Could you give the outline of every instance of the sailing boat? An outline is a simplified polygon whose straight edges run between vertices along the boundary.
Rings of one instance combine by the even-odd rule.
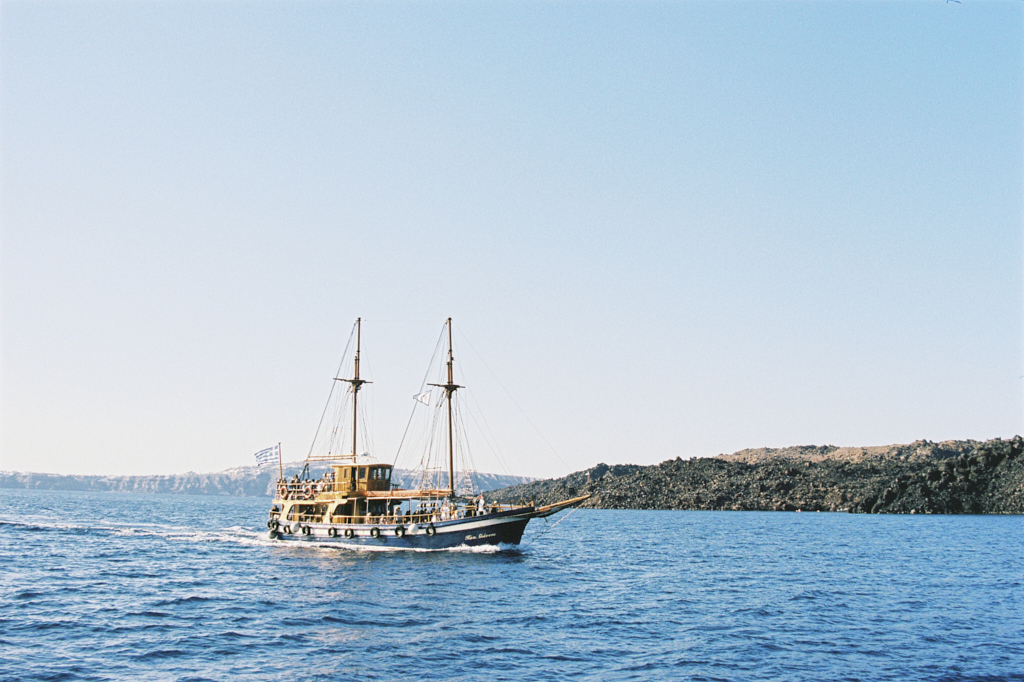
[[[446,381],[429,385],[443,390],[446,415],[447,477],[429,479],[425,470],[419,487],[411,489],[398,488],[392,481],[393,464],[377,462],[369,453],[358,454],[357,430],[359,425],[358,393],[368,381],[360,378],[361,318],[356,321],[354,367],[352,379],[335,377],[335,381],[349,384],[348,394],[351,398],[351,452],[336,454],[330,447],[324,455],[310,452],[301,475],[279,480],[267,523],[270,539],[292,542],[306,542],[353,547],[408,549],[444,549],[463,546],[517,545],[530,519],[546,517],[583,502],[589,495],[538,507],[532,503],[508,504],[486,503],[483,496],[466,495],[456,484],[453,397],[462,386],[455,384],[451,317],[446,320],[441,337],[447,336]],[[319,479],[311,479],[310,464],[323,464],[326,470]],[[328,432],[337,435],[338,427]],[[333,447],[337,445],[328,435]]]

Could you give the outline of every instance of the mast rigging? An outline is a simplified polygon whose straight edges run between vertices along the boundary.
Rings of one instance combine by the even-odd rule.
[[[353,417],[352,446],[352,458],[353,462],[357,461],[357,431],[358,413],[357,409],[358,397],[358,392],[363,384],[372,383],[372,382],[360,379],[359,375],[360,363],[361,335],[361,318],[357,318],[356,325],[356,337],[357,345],[354,360],[354,375],[352,379],[335,378],[336,381],[343,381],[352,384],[353,400],[353,409],[352,413]]]
[[[452,394],[462,386],[455,384],[453,378],[453,366],[454,362],[452,344],[452,321],[450,317],[446,321],[448,336],[447,384],[428,384],[443,388],[446,392],[448,428],[448,461],[449,497],[454,498],[455,493],[453,442],[454,438],[452,408]]]

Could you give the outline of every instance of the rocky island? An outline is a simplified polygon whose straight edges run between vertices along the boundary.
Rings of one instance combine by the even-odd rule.
[[[500,501],[527,499],[542,504],[583,494],[593,495],[583,506],[592,508],[627,509],[802,511],[843,511],[861,513],[1024,514],[1024,440],[1018,436],[1008,440],[931,442],[922,440],[906,445],[871,447],[805,446],[744,450],[730,455],[684,460],[678,458],[650,466],[603,464],[562,478],[537,481],[505,488],[488,495]]]

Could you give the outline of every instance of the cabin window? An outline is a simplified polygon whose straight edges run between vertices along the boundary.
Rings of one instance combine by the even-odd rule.
[[[358,476],[360,480],[365,480],[366,478],[366,468],[364,467],[360,467],[358,471]]]

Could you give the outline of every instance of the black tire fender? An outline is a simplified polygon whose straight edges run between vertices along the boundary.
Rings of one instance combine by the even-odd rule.
[[[395,535],[400,538],[405,536],[405,530],[404,526],[398,525],[394,530]]]
[[[431,524],[426,527],[425,532],[427,536],[433,536],[436,534],[436,530],[433,524]]]
[[[301,530],[303,535],[305,536],[309,536],[311,532],[311,530],[309,526],[301,526]]]
[[[351,539],[354,535],[354,531],[350,528],[346,528],[344,531],[344,537],[347,538]]]
[[[376,527],[372,527],[370,531],[370,536],[373,538],[378,538],[380,534],[380,529]]]
[[[337,530],[332,527],[328,529],[328,533],[329,537],[334,538],[337,536]]]

